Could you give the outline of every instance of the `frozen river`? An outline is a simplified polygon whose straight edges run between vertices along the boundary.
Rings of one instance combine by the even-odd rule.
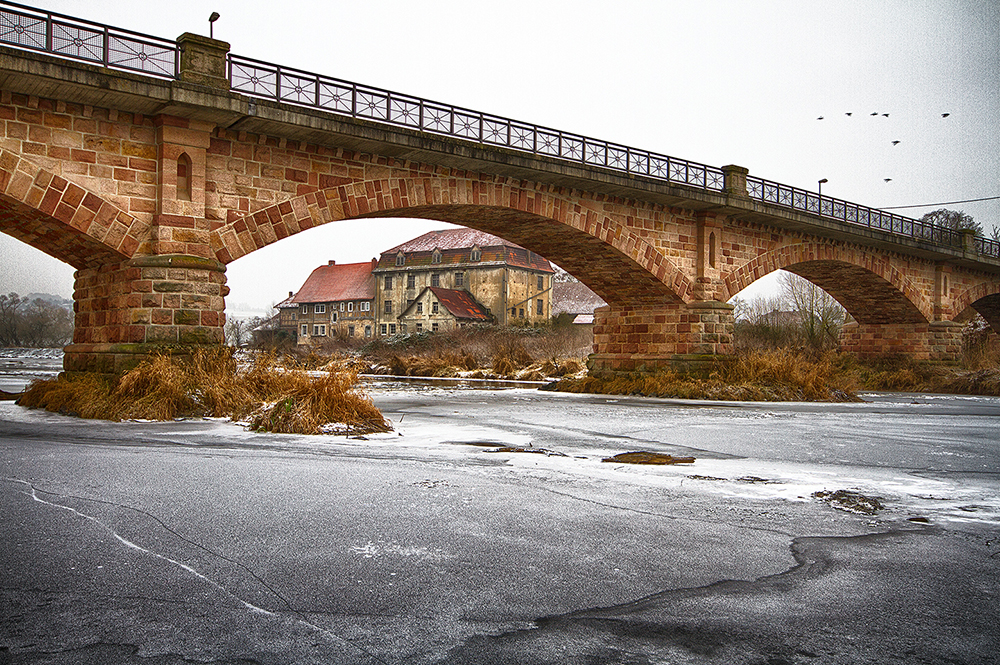
[[[86,422],[0,403],[0,527],[3,531],[0,662],[180,663],[184,662],[327,663],[996,663],[1000,639],[1000,399],[934,395],[869,394],[855,404],[775,404],[713,403],[560,394],[535,391],[372,380],[364,385],[395,430],[363,439],[252,434],[226,421],[190,420],[167,423]],[[601,462],[606,457],[635,449],[695,457],[694,464],[641,466]],[[853,513],[814,494],[836,491],[880,502],[873,513]],[[0,371],[0,389],[20,381]]]

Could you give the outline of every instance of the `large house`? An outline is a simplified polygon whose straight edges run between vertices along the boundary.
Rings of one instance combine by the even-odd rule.
[[[292,327],[295,331],[299,345],[334,337],[374,337],[376,324],[374,308],[375,282],[372,272],[377,262],[374,258],[369,262],[339,265],[332,261],[315,269],[297,293],[287,301],[288,307],[279,307],[282,328]]]
[[[551,295],[553,268],[546,259],[517,245],[490,234],[472,229],[460,228],[451,230],[432,231],[382,253],[372,273],[375,277],[375,304],[379,335],[428,330],[444,330],[462,326],[471,322],[519,323],[532,324],[547,322],[551,316]]]

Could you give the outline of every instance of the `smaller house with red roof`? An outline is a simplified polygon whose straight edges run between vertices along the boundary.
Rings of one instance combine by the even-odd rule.
[[[369,262],[337,265],[334,260],[314,270],[296,294],[288,301],[292,308],[291,316],[288,320],[294,327],[298,344],[309,344],[333,337],[372,337],[375,333],[375,280],[372,271],[377,263],[374,259]],[[289,325],[282,316],[282,327]]]
[[[425,287],[401,314],[398,318],[402,330],[419,333],[424,331],[435,332],[464,327],[469,324],[489,324],[494,322],[494,318],[468,291],[431,287]]]

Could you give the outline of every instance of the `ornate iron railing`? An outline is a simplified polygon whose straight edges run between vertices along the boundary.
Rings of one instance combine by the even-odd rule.
[[[174,40],[167,40],[4,1],[0,7],[0,44],[41,51],[68,58],[99,64],[105,67],[139,72],[161,77],[176,78],[179,70],[179,50]]]
[[[432,101],[230,54],[229,63],[232,90],[263,98],[316,108],[349,116],[477,142],[482,144],[551,157],[720,192],[724,185],[723,171],[719,168],[455,106]]]
[[[372,121],[568,161],[714,192],[725,190],[724,170],[716,167],[489,114],[230,54],[228,62],[231,90],[256,97],[303,106]],[[178,78],[181,53],[176,42],[0,0],[0,44],[46,52],[54,55],[167,78]],[[859,226],[954,247],[962,247],[961,232],[755,177],[747,177],[747,190],[751,199]],[[972,245],[979,254],[1000,258],[1000,242],[977,236]]]

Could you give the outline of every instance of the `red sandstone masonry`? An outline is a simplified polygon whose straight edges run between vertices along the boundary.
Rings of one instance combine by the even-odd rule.
[[[864,325],[920,326],[930,321],[960,317],[969,306],[1000,295],[1000,283],[989,275],[851,244],[729,220],[723,216],[476,173],[227,130],[168,116],[148,117],[0,91],[0,221],[5,231],[86,271],[148,255],[176,254],[226,263],[298,232],[342,219],[361,216],[426,216],[490,231],[535,250],[580,277],[609,302],[619,318],[619,328],[601,328],[600,347],[630,354],[728,353],[731,326],[689,306],[702,301],[725,301],[748,284],[780,267],[794,270],[827,289]],[[218,293],[201,293],[190,273],[169,276],[183,289],[175,294],[153,288],[154,280],[104,276],[101,297],[82,295],[79,322],[87,339],[178,339],[185,326],[217,328],[225,279],[218,271]],[[190,158],[190,200],[179,198],[177,160]],[[715,233],[717,266],[705,265],[706,227]],[[115,314],[116,306],[129,310],[126,317]],[[649,321],[638,312],[657,311]]]

